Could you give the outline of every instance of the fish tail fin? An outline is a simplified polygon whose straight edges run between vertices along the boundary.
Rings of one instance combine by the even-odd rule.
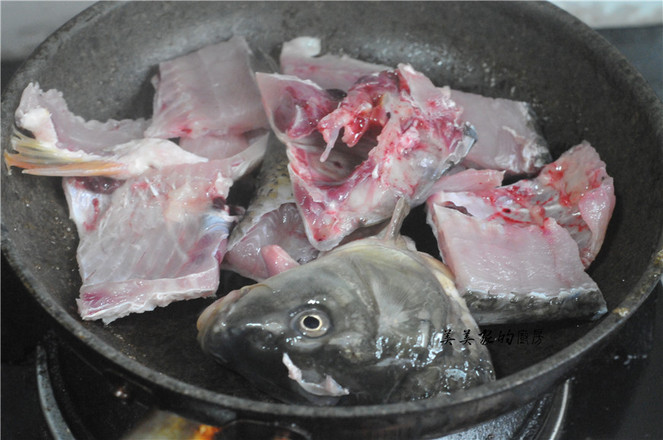
[[[125,166],[120,163],[102,159],[97,156],[82,152],[77,152],[61,149],[53,145],[45,143],[19,132],[15,131],[12,137],[11,142],[15,153],[4,152],[5,163],[9,170],[13,167],[22,168],[24,173],[36,175],[51,176],[114,176],[121,173]]]

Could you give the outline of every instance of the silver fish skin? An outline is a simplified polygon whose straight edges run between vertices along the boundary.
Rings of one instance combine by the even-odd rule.
[[[267,148],[256,183],[256,192],[250,202],[246,212],[238,225],[234,228],[229,240],[229,249],[235,246],[241,239],[258,221],[263,215],[277,208],[284,203],[294,203],[295,201],[287,167],[288,163],[285,146],[270,133]]]
[[[408,247],[405,240],[371,237],[348,243],[309,263],[288,270],[256,284],[233,291],[208,307],[198,319],[198,339],[203,350],[225,365],[243,375],[257,387],[279,399],[290,403],[339,404],[373,404],[421,399],[451,392],[494,380],[494,372],[487,347],[479,343],[479,329],[456,289],[449,271],[440,261]],[[462,344],[465,335],[476,339]],[[397,230],[393,220],[388,231]]]

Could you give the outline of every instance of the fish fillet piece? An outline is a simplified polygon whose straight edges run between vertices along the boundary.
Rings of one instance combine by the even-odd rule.
[[[462,160],[473,143],[472,130],[458,121],[459,110],[444,91],[435,87],[427,78],[407,65],[400,65],[398,69],[364,77],[349,90],[347,95],[338,105],[332,95],[309,80],[299,80],[291,76],[258,74],[257,79],[270,121],[277,134],[288,147],[289,169],[295,198],[304,222],[309,240],[318,250],[328,250],[339,244],[346,236],[361,227],[374,225],[390,217],[398,198],[406,197],[411,205],[422,203],[429,195],[434,182],[447,170]],[[307,96],[314,96],[316,100],[306,100]]]
[[[270,275],[268,262],[264,261],[265,255],[262,251],[265,247],[274,245],[278,246],[289,255],[292,259],[301,264],[311,261],[317,257],[318,252],[309,242],[300,216],[297,207],[294,203],[287,203],[281,205],[277,208],[262,215],[255,224],[226,254],[222,267],[234,271],[244,276],[259,281],[267,279]]]
[[[208,46],[178,58],[160,63],[158,77],[153,80],[156,90],[153,106],[153,116],[152,123],[144,134],[148,137],[170,138],[187,137],[196,138],[210,133],[221,134],[237,134],[268,126],[250,63],[250,50],[245,40],[241,37],[234,37],[227,41]]]
[[[478,136],[477,142],[464,160],[464,164],[477,168],[502,170],[511,175],[533,175],[547,163],[552,160],[547,144],[536,128],[534,113],[530,105],[524,102],[500,98],[491,98],[476,94],[463,92],[456,90],[450,90],[452,100],[463,109],[462,119],[472,124],[476,131]]]
[[[594,148],[586,140],[563,154],[554,162],[544,167],[536,178],[522,180],[513,184],[485,191],[464,192],[440,191],[430,198],[429,203],[444,206],[461,207],[470,215],[479,219],[514,225],[542,225],[547,218],[552,218],[569,233],[578,245],[580,259],[585,267],[589,266],[600,249],[616,202],[614,192],[613,180],[607,173],[605,165]]]
[[[257,189],[243,217],[233,230],[229,239],[227,252],[222,267],[236,272],[246,277],[259,281],[270,277],[270,261],[264,261],[268,257],[280,254],[272,252],[266,254],[262,251],[268,246],[277,246],[293,260],[300,264],[308,262],[316,258],[319,252],[309,243],[303,223],[295,202],[287,167],[288,161],[284,145],[271,135],[268,147],[257,181]]]
[[[147,170],[182,163],[196,163],[208,160],[184,150],[174,143],[163,139],[148,139],[141,137],[146,123],[142,120],[108,121],[104,123],[97,121],[87,121],[69,111],[62,93],[53,89],[43,93],[37,84],[31,83],[24,91],[15,115],[16,125],[20,128],[31,132],[33,138],[16,130],[11,140],[13,152],[4,151],[6,166],[23,168],[24,173],[49,176],[110,176],[121,179],[141,174]]]
[[[103,122],[92,120],[86,121],[83,117],[73,114],[69,109],[62,92],[53,89],[44,92],[36,82],[28,85],[22,94],[20,102],[15,114],[15,122],[18,127],[32,132],[35,140],[42,144],[49,145],[61,150],[80,151],[84,153],[103,155],[113,154],[115,146],[137,139],[144,138],[143,133],[150,122],[143,119],[129,120],[110,120]]]
[[[321,40],[314,37],[302,36],[284,43],[280,56],[281,73],[295,76],[302,79],[309,79],[325,89],[336,89],[346,91],[361,77],[382,71],[392,67],[365,62],[345,55],[340,56],[329,54],[320,55],[321,51]]]
[[[438,180],[434,185],[432,192],[434,194],[443,191],[449,192],[472,191],[472,192],[492,189],[501,186],[504,176],[504,171],[488,169],[476,170],[478,169],[467,169],[462,166],[456,166]]]
[[[511,175],[532,175],[544,165],[552,160],[545,141],[537,131],[534,112],[528,103],[501,98],[491,98],[476,94],[450,89],[451,99],[463,109],[462,119],[474,127],[478,135],[478,141],[468,154],[464,162],[473,168],[504,170]],[[321,40],[313,37],[300,37],[284,43],[280,58],[282,73],[296,76],[302,79],[311,80],[325,89],[337,89],[346,91],[361,77],[393,68],[385,65],[369,63],[343,55],[321,54]]]
[[[221,135],[210,134],[197,138],[181,138],[179,146],[184,150],[207,159],[216,160],[223,175],[230,178],[234,181],[251,172],[257,168],[263,159],[267,145],[268,133],[247,133],[236,135],[231,134]]]
[[[429,206],[429,217],[434,226],[440,250],[455,277],[456,284],[473,316],[479,325],[544,321],[569,318],[597,318],[607,311],[605,301],[597,285],[584,270],[577,252],[577,245],[567,232],[552,219],[547,219],[540,225],[517,226],[490,221],[485,221],[439,205]]]
[[[195,298],[215,293],[219,282],[219,264],[223,258],[230,229],[236,220],[224,203],[232,181],[218,172],[218,164],[211,161],[206,163],[174,166],[160,170],[151,171],[118,184],[116,188],[96,195],[97,189],[89,180],[67,179],[64,186],[68,202],[91,200],[92,208],[71,208],[80,236],[77,258],[83,284],[77,301],[81,318],[88,320],[102,319],[106,323],[131,313],[139,313],[180,300]]]
[[[452,270],[459,288],[478,322],[484,324],[575,318],[595,318],[606,312],[606,305],[599,288],[584,271],[599,251],[615,204],[613,183],[597,153],[589,143],[584,142],[567,151],[556,161],[544,167],[537,178],[491,189],[455,192],[451,186],[431,196],[427,202],[429,224],[433,227],[442,257]]]

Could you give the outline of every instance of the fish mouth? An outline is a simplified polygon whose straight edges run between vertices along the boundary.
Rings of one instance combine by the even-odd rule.
[[[206,308],[203,311],[199,317],[196,325],[199,332],[201,332],[205,329],[209,328],[214,321],[219,312],[227,309],[230,305],[235,303],[247,293],[250,290],[246,288],[241,288],[230,292],[223,297],[215,301]]]
[[[247,294],[251,289],[245,287],[240,289],[231,291],[223,297],[215,301],[203,310],[197,321],[196,326],[198,331],[197,340],[202,349],[223,362],[228,362],[223,353],[227,354],[225,349],[219,349],[227,344],[227,330],[224,324],[227,317],[234,307],[231,306]]]

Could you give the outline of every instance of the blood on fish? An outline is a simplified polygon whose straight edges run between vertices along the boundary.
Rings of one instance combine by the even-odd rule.
[[[100,206],[99,199],[95,197],[95,198],[92,199],[92,204],[94,212],[92,219],[89,221],[85,221],[83,224],[86,229],[86,230],[91,231],[95,229],[96,227],[100,211],[99,204]]]
[[[74,181],[77,187],[83,189],[96,193],[105,194],[109,194],[116,190],[124,181],[100,176],[98,177],[76,177]]]
[[[305,57],[294,57],[296,71],[306,76],[329,75],[329,86],[282,75],[266,80],[268,96],[262,100],[281,139],[287,141],[294,195],[301,215],[307,222],[307,239],[320,249],[329,251],[357,228],[378,223],[389,215],[397,198],[403,197],[414,204],[423,202],[441,173],[463,160],[476,136],[462,118],[463,114],[447,88],[437,88],[423,75],[403,63],[396,70],[343,57],[336,59],[342,67],[336,77],[323,56],[307,65]],[[69,113],[59,91],[42,92],[37,84],[31,84],[23,94],[36,102],[24,98],[16,114],[18,127],[35,133],[34,143],[18,139],[15,145],[26,151],[35,147],[51,161],[76,151],[116,159],[115,146],[127,144],[118,157],[133,149],[136,137],[181,138],[183,152],[190,151],[182,144],[200,145],[210,137],[228,136],[246,141],[265,127],[265,116],[248,62],[249,47],[240,37],[161,64],[151,127],[147,121],[109,121],[96,127]],[[108,211],[123,223],[112,240],[117,247],[128,236],[131,247],[144,238],[139,234],[132,238],[133,229],[144,229],[147,215],[131,211],[121,217],[119,209],[132,208],[138,198],[155,211],[156,239],[147,244],[183,250],[168,269],[151,273],[144,257],[137,254],[135,266],[146,272],[137,274],[128,269],[117,279],[88,282],[89,275],[100,272],[96,267],[80,269],[86,290],[81,290],[81,314],[86,320],[101,317],[107,322],[122,315],[168,303],[158,298],[98,317],[89,310],[108,304],[115,307],[128,294],[109,295],[131,288],[138,297],[154,293],[136,288],[155,282],[153,290],[163,292],[161,281],[166,280],[174,289],[168,301],[210,294],[218,283],[216,265],[224,260],[227,237],[233,222],[233,207],[226,206],[227,184],[217,182],[221,176],[235,180],[225,171],[240,166],[248,157],[228,154],[226,163],[218,162],[203,182],[183,183],[161,188],[158,180],[137,179],[146,169],[120,176],[132,180],[120,191],[129,201],[117,204],[110,196],[124,184],[115,170],[111,177],[76,179],[66,191],[83,190],[87,205],[72,213],[81,236],[100,233]],[[482,220],[526,228],[538,226],[552,244],[551,211],[561,211],[560,225],[579,243],[583,264],[591,262],[603,238],[605,217],[600,204],[614,205],[612,182],[602,168],[583,170],[574,160],[564,156],[553,165],[545,167],[534,185],[509,186],[476,194],[492,209]],[[175,155],[161,152],[171,140],[155,145],[144,145],[146,153],[128,157],[127,163],[147,163],[146,171],[166,174],[165,168],[182,165],[179,154],[175,163],[154,166]],[[242,87],[219,83],[210,72],[240,72]],[[169,279],[174,269],[191,276],[206,275],[204,284],[191,280],[186,288],[179,278]],[[448,200],[442,205],[474,218],[472,210]],[[509,103],[494,101],[493,115],[510,112]],[[40,144],[40,136],[52,132],[57,142],[53,146]],[[518,124],[501,127],[515,138],[522,137]],[[215,64],[203,70],[189,69],[191,61],[202,66],[211,58]],[[576,205],[596,188],[600,188],[582,208]],[[55,161],[57,167],[73,176],[70,165]],[[221,96],[198,85],[206,79]],[[197,163],[212,158],[202,155],[185,163]],[[89,241],[88,248],[100,252],[93,245],[109,236]],[[525,103],[515,103],[516,113],[527,110]],[[161,265],[163,252],[155,252],[156,267]],[[210,111],[204,104],[208,97],[216,99]],[[476,106],[489,107],[489,98],[482,98]],[[233,96],[235,89],[247,91],[240,97]],[[195,242],[189,243],[192,232],[200,234]],[[284,225],[288,217],[284,212],[280,220]],[[51,115],[36,119],[45,110]],[[191,221],[189,228],[176,229]],[[183,79],[178,73],[191,73]],[[514,155],[523,154],[523,146]]]

